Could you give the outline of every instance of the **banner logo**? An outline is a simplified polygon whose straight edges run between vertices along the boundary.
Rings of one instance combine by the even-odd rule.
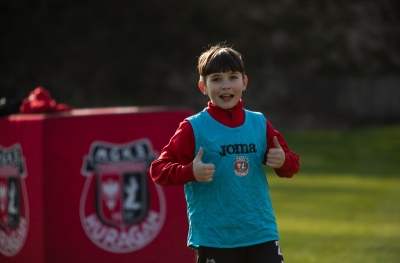
[[[101,142],[95,142],[91,145],[89,154],[84,157],[83,166],[81,171],[82,175],[87,176],[81,199],[80,210],[80,216],[83,227],[89,238],[99,247],[110,252],[119,253],[127,253],[143,248],[157,236],[163,225],[165,219],[166,207],[164,194],[161,187],[153,183],[149,176],[148,170],[151,162],[157,158],[157,153],[153,151],[151,143],[148,139],[142,139],[122,145]]]
[[[22,153],[21,147],[18,143],[8,148],[4,148],[0,145],[0,253],[6,256],[15,256],[21,249],[25,242],[28,230],[29,214],[27,192],[25,183],[25,179],[27,175],[26,171],[25,162]]]

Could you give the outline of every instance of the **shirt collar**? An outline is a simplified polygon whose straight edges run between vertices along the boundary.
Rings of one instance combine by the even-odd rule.
[[[243,104],[242,99],[240,99],[237,105],[230,109],[223,109],[215,105],[210,101],[209,100],[208,105],[206,109],[213,118],[225,125],[231,127],[236,127],[242,125],[245,117],[243,109]]]

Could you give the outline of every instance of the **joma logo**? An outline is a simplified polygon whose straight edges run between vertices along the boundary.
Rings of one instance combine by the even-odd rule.
[[[220,146],[221,148],[221,152],[219,153],[221,156],[225,156],[228,154],[240,154],[255,153],[257,152],[255,144],[251,143],[252,144],[236,144],[224,145]]]

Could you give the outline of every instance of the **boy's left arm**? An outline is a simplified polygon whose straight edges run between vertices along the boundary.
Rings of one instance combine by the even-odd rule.
[[[285,159],[282,166],[279,168],[274,168],[275,173],[280,177],[290,178],[299,171],[300,165],[299,161],[299,157],[295,152],[291,152],[286,142],[283,137],[278,131],[274,129],[272,125],[267,121],[267,150],[264,157],[264,165],[267,161],[267,155],[271,149],[275,148],[274,136],[275,138],[275,135],[285,155]]]

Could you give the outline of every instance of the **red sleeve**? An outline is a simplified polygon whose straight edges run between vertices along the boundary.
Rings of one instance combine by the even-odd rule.
[[[192,181],[196,181],[193,173],[192,162],[194,158],[195,146],[195,142],[193,130],[189,122],[187,120],[180,123],[178,128],[168,144],[164,147],[160,156],[157,160],[153,161],[150,167],[150,174],[154,182],[158,184],[167,186],[170,185],[183,185]]]
[[[264,165],[267,160],[267,155],[270,149],[274,147],[273,137],[276,136],[280,144],[286,155],[285,161],[282,167],[278,169],[274,169],[276,174],[280,177],[290,178],[299,171],[300,165],[299,161],[299,157],[295,152],[291,152],[286,142],[283,137],[278,131],[274,129],[272,125],[267,121],[267,150],[264,157]]]

